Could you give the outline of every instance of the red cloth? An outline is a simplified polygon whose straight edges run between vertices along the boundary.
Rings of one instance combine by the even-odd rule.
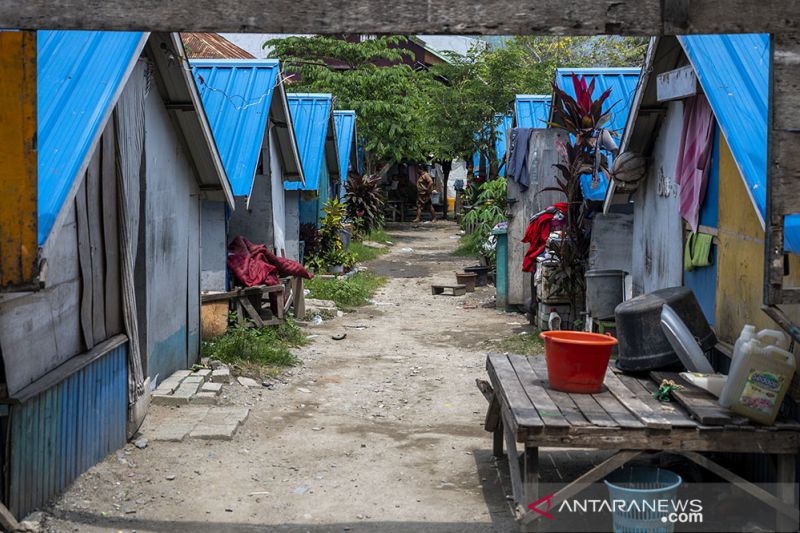
[[[228,247],[227,264],[238,280],[244,285],[248,287],[259,285],[280,285],[280,277],[278,268],[269,262],[269,255],[273,254],[263,245],[255,245],[242,236],[237,236]]]
[[[280,257],[268,251],[267,257],[270,263],[277,268],[281,277],[299,277],[307,279],[312,279],[313,275],[302,265],[298,262],[288,258]]]
[[[536,264],[536,259],[544,250],[553,225],[553,220],[555,213],[550,210],[541,214],[531,221],[521,242],[530,244],[529,248],[524,257],[522,270],[525,272],[534,272]],[[567,203],[555,203],[551,206],[566,216]]]

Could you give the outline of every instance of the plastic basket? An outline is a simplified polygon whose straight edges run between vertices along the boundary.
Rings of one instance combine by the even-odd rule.
[[[682,478],[673,472],[655,467],[641,466],[622,467],[605,478],[611,499],[625,502],[625,504],[614,508],[613,523],[615,533],[673,533],[674,525],[666,521],[667,513],[659,512],[657,502],[661,500],[675,500],[678,488],[682,482]]]

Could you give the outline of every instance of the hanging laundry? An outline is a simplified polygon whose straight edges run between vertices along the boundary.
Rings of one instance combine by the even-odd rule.
[[[711,266],[712,262],[712,257],[711,253],[712,249],[713,236],[709,234],[697,232],[699,233],[690,233],[686,240],[684,255],[684,271],[692,271],[696,268]]]
[[[544,250],[549,236],[554,227],[554,221],[556,217],[562,218],[566,216],[566,212],[568,204],[564,202],[551,205],[546,209],[532,217],[524,236],[522,243],[529,243],[529,248],[525,255],[522,270],[525,272],[534,272],[536,265],[536,259]]]
[[[684,104],[683,123],[674,180],[680,185],[679,200],[679,213],[689,224],[693,233],[697,232],[699,216],[699,212],[705,196],[711,162],[715,121],[712,110],[704,94],[699,94],[685,100]]]
[[[533,130],[530,128],[515,128],[510,131],[510,148],[506,173],[507,176],[519,184],[523,191],[527,190],[530,184],[528,164],[528,144]]]

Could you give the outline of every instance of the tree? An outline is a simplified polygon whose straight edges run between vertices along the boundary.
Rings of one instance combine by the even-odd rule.
[[[359,137],[365,152],[365,170],[369,175],[381,162],[426,159],[429,151],[422,125],[426,107],[425,83],[421,75],[402,62],[404,49],[397,47],[407,39],[402,36],[388,36],[354,42],[323,36],[272,39],[263,46],[272,48],[270,54],[283,62],[283,71],[292,75],[289,91],[294,92],[328,92],[333,94],[338,109],[352,109],[356,111]]]
[[[474,47],[466,56],[450,55],[450,64],[433,66],[430,72],[432,80],[444,80],[445,83],[428,83],[429,99],[428,128],[432,133],[429,143],[438,159],[459,158],[470,159],[475,152],[490,162],[487,171],[488,178],[492,179],[499,173],[495,144],[502,115],[509,113],[516,94],[548,94],[552,92],[551,84],[558,67],[597,67],[636,66],[642,63],[647,44],[647,39],[631,37],[564,37],[518,36],[502,40],[498,45],[482,45]]]

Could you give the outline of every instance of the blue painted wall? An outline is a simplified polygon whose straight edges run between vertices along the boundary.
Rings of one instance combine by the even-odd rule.
[[[7,471],[7,500],[9,508],[18,518],[42,506],[49,500],[64,490],[80,475],[126,442],[127,400],[127,341],[55,386],[24,403],[11,408]]]
[[[684,270],[684,285],[693,290],[709,323],[715,325],[716,313],[717,261],[717,244],[712,244],[712,265],[704,268],[697,268],[690,272]],[[700,212],[699,225],[718,228],[720,165],[720,146],[719,127],[715,132],[712,156],[712,163],[706,195]]]
[[[300,224],[312,223],[319,227],[321,221],[325,216],[323,208],[331,196],[331,189],[329,173],[327,167],[323,162],[320,173],[318,194],[314,198],[306,199],[301,198],[300,203]]]

